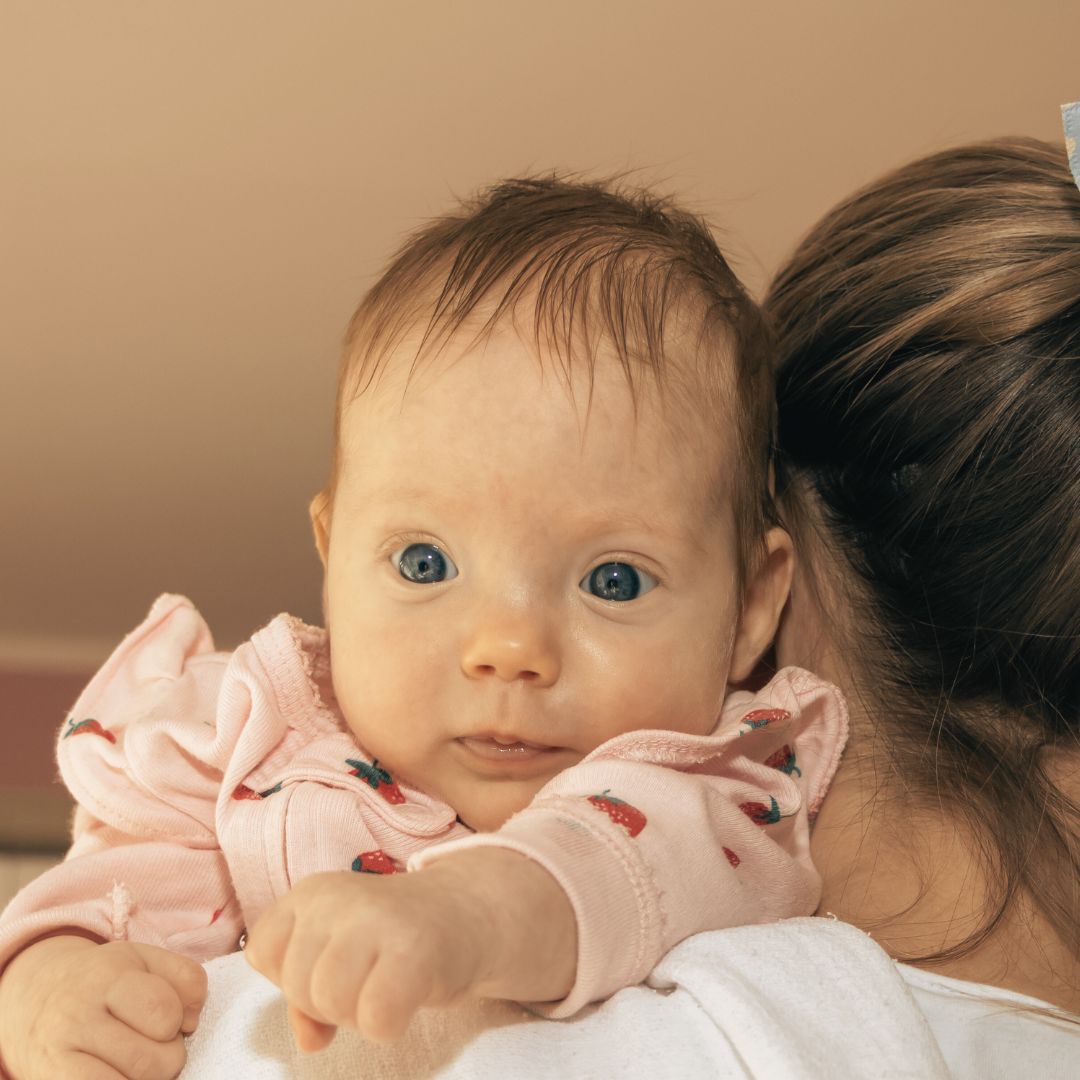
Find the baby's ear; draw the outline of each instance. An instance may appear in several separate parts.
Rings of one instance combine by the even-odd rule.
[[[783,528],[775,527],[767,532],[765,539],[765,554],[752,569],[744,587],[742,609],[736,631],[728,675],[729,683],[741,683],[751,676],[759,660],[772,643],[777,631],[779,620],[790,591],[794,568],[794,553],[791,538]]]
[[[329,493],[325,488],[314,497],[309,505],[309,514],[313,529],[316,547],[325,570],[328,560],[329,537],[331,510],[331,499]]]

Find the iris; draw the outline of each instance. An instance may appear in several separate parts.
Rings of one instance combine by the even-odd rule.
[[[621,602],[635,599],[641,593],[641,582],[638,572],[630,564],[615,562],[600,564],[587,576],[582,586],[594,595],[602,599]]]
[[[395,556],[401,576],[411,582],[420,584],[437,583],[456,576],[456,569],[447,557],[434,545],[425,543],[414,543],[409,545]]]

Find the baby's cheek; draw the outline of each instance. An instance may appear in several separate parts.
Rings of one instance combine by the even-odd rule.
[[[374,651],[350,665],[343,673],[335,658],[333,679],[339,707],[346,723],[362,747],[398,771],[414,772],[413,756],[425,743],[423,727],[436,713],[433,688],[435,681],[412,669],[390,651]]]
[[[726,694],[727,659],[722,641],[672,643],[667,647],[659,645],[626,670],[622,678],[605,680],[602,698],[598,703],[608,737],[632,730],[651,729],[704,733],[712,730]]]
[[[439,634],[425,632],[415,621],[370,606],[334,623],[331,629],[331,645],[335,690],[340,682],[348,684],[349,690],[375,708],[391,710],[405,706],[414,698],[421,698],[431,687],[437,663]]]

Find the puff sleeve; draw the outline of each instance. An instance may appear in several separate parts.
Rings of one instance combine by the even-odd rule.
[[[142,624],[127,636],[81,694],[60,732],[57,755],[61,775],[78,804],[73,825],[73,843],[64,861],[20,891],[0,917],[0,969],[31,941],[55,931],[76,928],[105,941],[129,939],[167,948],[201,961],[236,949],[242,919],[215,829],[215,806],[243,707],[218,701],[228,654],[216,653],[207,625],[185,598],[167,595],[158,599]],[[222,713],[235,719],[222,725]]]
[[[498,830],[443,844],[413,857],[409,869],[420,867],[466,845],[506,846],[540,862],[561,884],[572,903],[578,926],[578,959],[575,983],[566,999],[537,1010],[559,1018],[643,980],[663,955],[680,941],[697,932],[814,913],[822,884],[809,856],[809,825],[837,766],[847,735],[846,709],[838,690],[807,672],[785,668],[756,696],[743,691],[729,696],[714,734],[703,736],[666,731],[635,731],[612,739],[548,783],[528,806]]]

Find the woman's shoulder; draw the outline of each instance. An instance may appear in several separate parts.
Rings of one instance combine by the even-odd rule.
[[[720,1021],[745,1017],[725,1034],[740,1043],[742,1058],[752,1055],[762,1032],[755,1027],[754,1016],[785,1014],[791,1036],[769,1041],[768,1052],[809,1066],[817,1053],[825,1053],[835,1066],[831,1075],[878,1075],[871,1062],[882,1062],[880,1075],[949,1076],[965,1080],[1032,1075],[1051,1078],[1075,1078],[1080,1057],[1080,1018],[1053,1018],[1054,1008],[1045,1002],[993,986],[961,980],[896,962],[862,929],[829,917],[811,917],[703,934],[682,943],[659,964],[649,983],[683,989]],[[784,1075],[782,1061],[761,1057],[762,1075]],[[860,1018],[853,1027],[844,1016]]]
[[[964,1080],[1028,1075],[1051,1078],[1073,1078],[1080,1074],[1080,1016],[1063,1013],[1048,1002],[988,984],[967,981],[898,962],[896,968],[925,1017],[953,1075]]]

